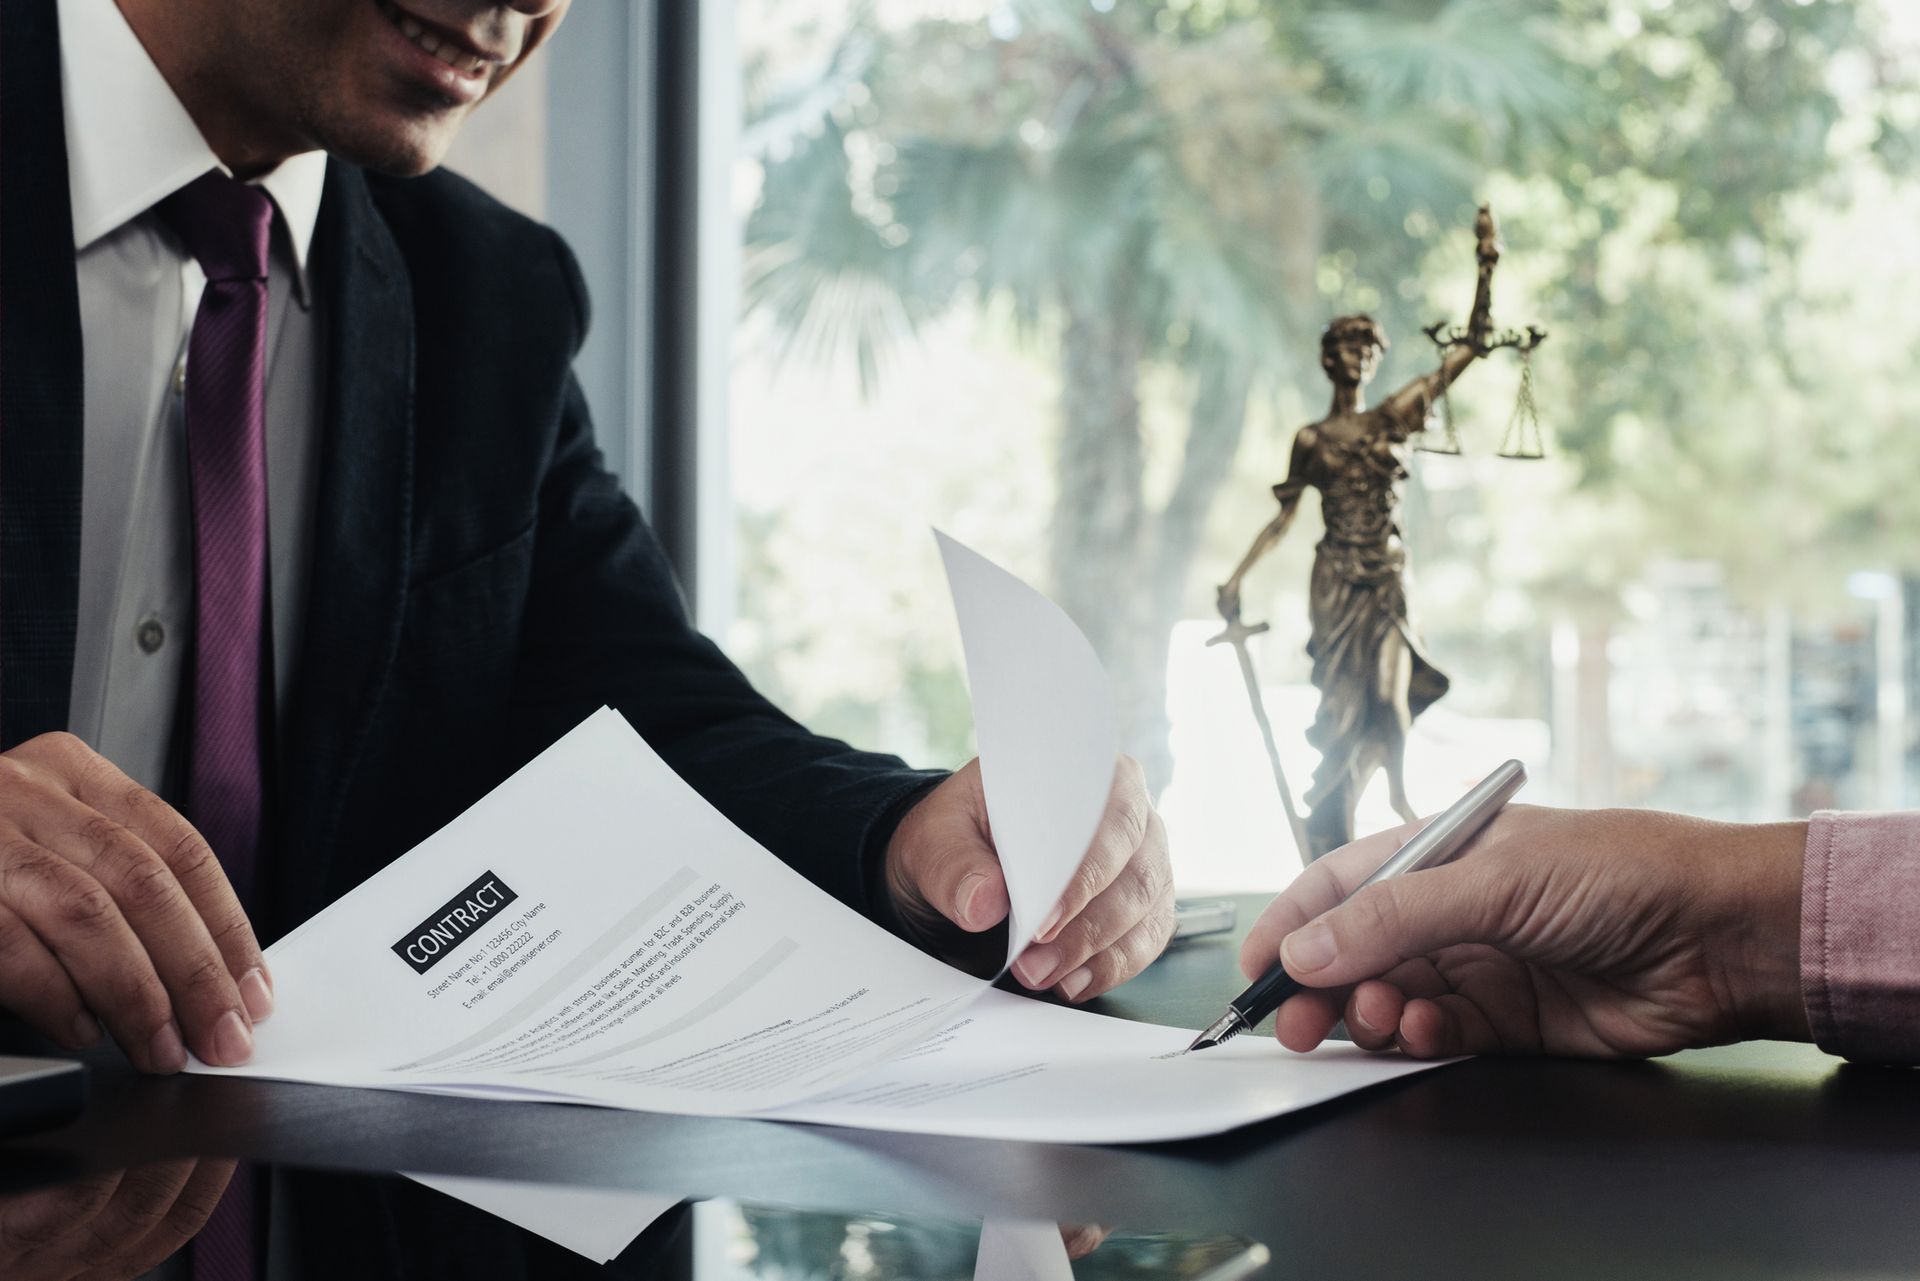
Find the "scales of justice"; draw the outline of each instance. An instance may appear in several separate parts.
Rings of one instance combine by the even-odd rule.
[[[1352,840],[1355,805],[1376,771],[1385,769],[1393,809],[1409,822],[1418,817],[1405,795],[1404,746],[1413,720],[1448,691],[1449,680],[1426,656],[1410,619],[1404,584],[1405,556],[1398,519],[1410,448],[1445,454],[1461,453],[1448,388],[1468,366],[1500,349],[1513,348],[1522,360],[1521,388],[1498,456],[1519,459],[1543,458],[1534,396],[1531,354],[1548,335],[1540,328],[1495,331],[1491,316],[1491,281],[1501,251],[1490,207],[1481,205],[1476,220],[1478,279],[1472,310],[1465,328],[1439,322],[1423,330],[1438,350],[1439,365],[1369,409],[1364,394],[1388,340],[1369,315],[1347,315],[1329,322],[1321,339],[1321,364],[1334,388],[1329,413],[1294,436],[1287,479],[1272,488],[1281,510],[1260,532],[1216,597],[1226,628],[1207,643],[1233,646],[1293,837],[1307,863]],[[1246,575],[1287,532],[1307,488],[1319,490],[1325,533],[1315,552],[1309,591],[1311,680],[1321,696],[1307,739],[1321,754],[1301,817],[1289,788],[1247,642],[1269,626],[1241,620],[1241,587]],[[1437,430],[1438,440],[1410,447],[1410,443]]]

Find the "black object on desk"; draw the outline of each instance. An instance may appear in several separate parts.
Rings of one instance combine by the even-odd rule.
[[[0,1056],[0,1137],[24,1134],[61,1125],[79,1115],[84,1105],[87,1091],[87,1070],[81,1062],[65,1059]]]

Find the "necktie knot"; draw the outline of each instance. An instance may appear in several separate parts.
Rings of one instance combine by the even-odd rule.
[[[157,211],[182,240],[188,252],[199,262],[209,281],[263,281],[267,278],[270,235],[274,206],[263,190],[213,170],[161,201]]]

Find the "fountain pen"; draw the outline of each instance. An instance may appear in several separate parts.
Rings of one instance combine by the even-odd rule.
[[[1405,873],[1438,866],[1451,858],[1476,835],[1526,782],[1525,767],[1517,760],[1508,760],[1418,832],[1348,895],[1348,899],[1367,887]],[[1229,1003],[1226,1013],[1202,1031],[1185,1052],[1215,1047],[1261,1022],[1292,995],[1305,989],[1277,959],[1259,979]]]

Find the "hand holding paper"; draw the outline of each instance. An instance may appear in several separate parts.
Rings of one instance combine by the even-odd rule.
[[[218,859],[188,821],[70,733],[45,733],[0,754],[0,1010],[10,1011],[61,1044],[78,1049],[97,1043],[103,1024],[137,1068],[169,1074],[186,1066],[189,1049],[206,1062],[243,1063],[253,1051],[253,1024],[271,1014],[274,999],[251,924]]]
[[[1121,757],[1096,836],[1066,892],[1013,965],[1014,974],[1031,990],[1053,989],[1062,999],[1077,1002],[1102,994],[1143,970],[1164,948],[1173,931],[1173,888],[1165,828],[1148,798],[1140,768],[1131,758]],[[887,880],[896,907],[920,947],[976,974],[998,972],[1006,950],[982,936],[1007,922],[1012,902],[991,838],[979,763],[976,759],[947,779],[904,818],[888,849]]]

